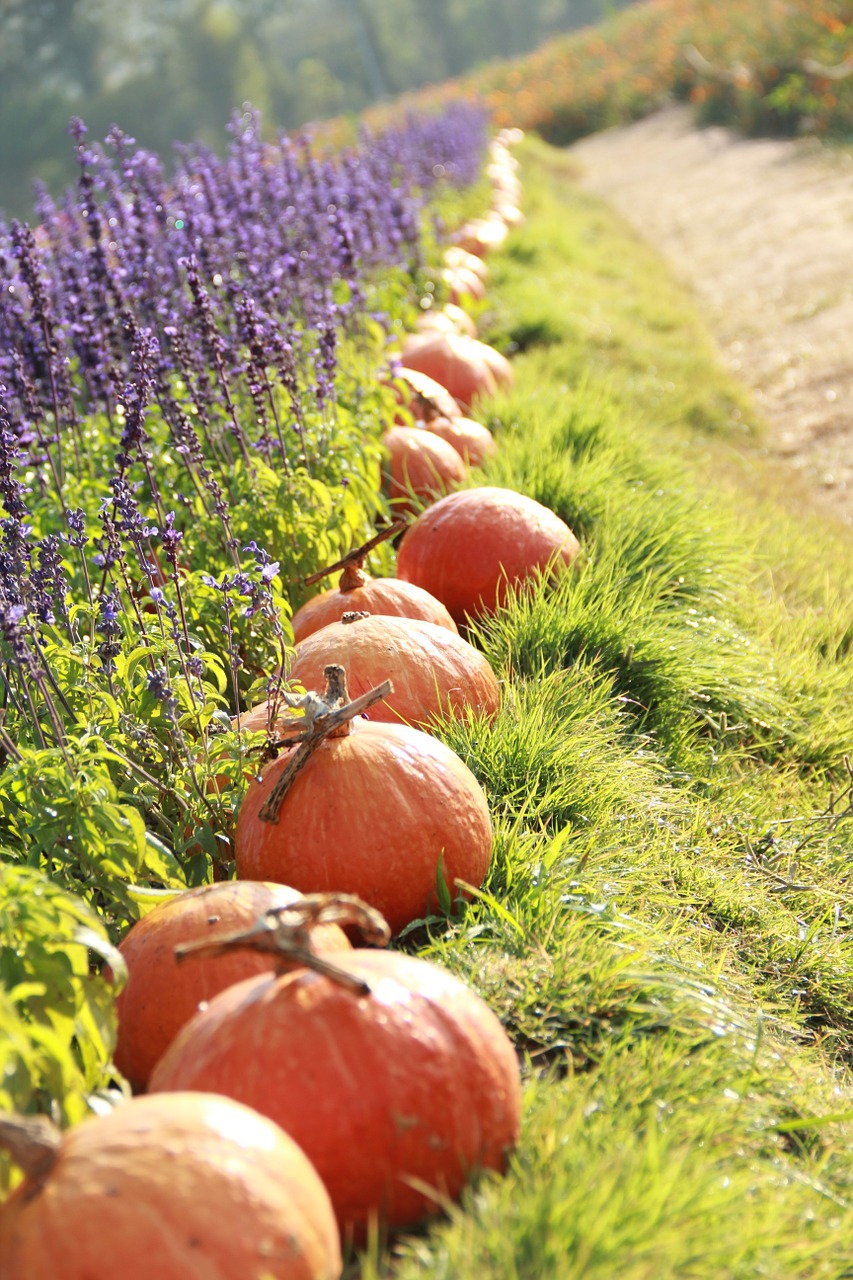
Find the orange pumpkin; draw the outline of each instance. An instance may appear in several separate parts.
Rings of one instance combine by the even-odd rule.
[[[499,386],[508,387],[512,381],[511,367],[504,357],[488,345],[462,335],[438,331],[409,334],[404,340],[403,353],[407,366],[421,371],[447,388],[454,398],[468,407],[480,396],[495,394]]]
[[[452,396],[444,386],[431,377],[417,370],[403,367],[396,372],[394,383],[394,390],[399,402],[416,418],[429,421],[432,417],[442,416],[450,418],[461,415],[461,410]]]
[[[472,299],[476,302],[483,301],[486,295],[485,284],[478,274],[463,266],[453,268],[447,267],[442,270],[441,277],[449,290],[451,301],[456,305],[467,299]]]
[[[455,236],[456,245],[471,253],[483,258],[503,244],[508,234],[508,228],[500,217],[492,215],[484,218],[474,219],[465,224]]]
[[[304,971],[280,977],[253,978],[222,993],[182,1032],[156,1070],[152,1089],[204,1088],[240,1099],[271,1117],[292,1136],[314,1164],[327,1187],[343,1231],[361,1238],[374,1217],[392,1229],[408,1226],[435,1212],[438,1197],[457,1197],[469,1179],[481,1170],[502,1170],[520,1129],[520,1090],[517,1057],[497,1018],[479,997],[440,967],[400,953],[356,950],[340,958],[340,968],[367,983],[370,993],[359,995],[324,976]]]
[[[333,662],[345,666],[350,697],[356,698],[390,677],[394,691],[386,698],[373,704],[365,713],[369,720],[423,724],[446,710],[472,709],[475,713],[492,718],[500,707],[500,686],[485,656],[461,637],[431,623],[412,619],[354,614],[350,619],[329,624],[298,644],[288,678],[311,690],[322,687],[325,667]]]
[[[394,578],[373,578],[365,572],[360,561],[346,566],[342,572],[336,589],[326,591],[306,602],[291,618],[295,643],[299,643],[309,635],[332,622],[339,621],[343,614],[349,612],[366,612],[371,614],[412,618],[431,623],[457,634],[457,628],[445,607],[422,589]]]
[[[506,161],[494,162],[487,167],[486,172],[490,178],[494,194],[517,202],[521,199],[522,190],[521,183],[512,165]]]
[[[496,453],[496,442],[489,429],[470,418],[460,417],[454,419],[436,418],[424,424],[425,428],[454,447],[468,466],[481,466]]]
[[[452,245],[445,250],[444,257],[445,265],[453,271],[461,267],[476,274],[484,284],[487,280],[489,269],[484,260],[476,255],[469,253],[457,245]]]
[[[467,475],[467,468],[456,449],[437,436],[414,428],[398,426],[385,433],[384,442],[389,454],[388,470],[386,474],[388,495],[395,512],[410,512],[419,509],[420,502],[429,502],[464,481]]]
[[[342,1270],[339,1235],[329,1197],[316,1172],[296,1143],[268,1118],[231,1099],[200,1092],[161,1093],[131,1100],[58,1136],[54,1154],[46,1153],[0,1209],[0,1274],[7,1280],[209,1280],[334,1280]]]
[[[241,714],[240,719],[241,728],[243,732],[267,732],[271,729],[274,735],[282,721],[292,717],[292,713],[283,700],[277,700],[276,719],[271,727],[269,723],[270,703],[266,701]]]
[[[309,758],[284,798],[277,823],[259,818],[259,813],[295,751],[287,749],[249,786],[238,814],[234,842],[237,876],[242,879],[282,881],[304,892],[349,892],[357,895],[382,913],[395,933],[437,908],[436,886],[440,866],[452,893],[456,878],[479,888],[489,867],[492,837],[490,817],[484,792],[467,766],[441,741],[415,728],[360,719],[346,736],[325,738]]]
[[[579,552],[579,543],[566,523],[547,508],[528,497],[504,488],[480,487],[448,495],[423,512],[407,530],[398,550],[398,576],[421,586],[441,600],[458,623],[493,611],[505,601],[509,585],[515,586],[551,567],[571,564]]]
[[[512,387],[514,380],[514,374],[510,362],[504,355],[488,344],[478,342],[476,346],[478,354],[486,363],[490,369],[499,389],[507,391]]]
[[[447,303],[442,309],[431,309],[420,314],[416,323],[419,330],[425,330],[433,328],[459,332],[472,338],[477,338],[477,331],[475,323],[469,314],[456,304]]]
[[[524,216],[516,203],[508,197],[498,199],[494,205],[494,211],[509,227],[520,226],[524,224],[525,220]]]
[[[191,956],[179,964],[175,957],[175,945],[201,939],[214,940],[250,926],[270,909],[288,905],[300,898],[299,892],[282,884],[227,881],[190,890],[160,905],[134,924],[119,946],[128,967],[128,982],[117,998],[118,1031],[114,1062],[136,1092],[145,1089],[152,1069],[181,1027],[193,1016],[200,1004],[236,981],[273,969],[275,961],[271,957],[247,951],[235,951],[215,957]],[[312,944],[319,953],[350,949],[345,933],[337,927],[326,925],[312,930]]]

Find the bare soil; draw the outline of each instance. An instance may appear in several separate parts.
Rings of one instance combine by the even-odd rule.
[[[602,196],[665,256],[677,275],[697,295],[728,365],[752,391],[769,428],[764,445],[769,455],[786,461],[832,514],[853,525],[853,152],[801,141],[744,139],[722,128],[695,129],[688,109],[672,106],[634,125],[606,131],[577,143],[571,150],[582,167],[581,184]]]

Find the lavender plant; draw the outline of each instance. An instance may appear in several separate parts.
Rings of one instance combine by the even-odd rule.
[[[239,723],[247,697],[275,690],[291,638],[288,620],[306,575],[362,539],[385,508],[380,492],[380,437],[392,403],[380,380],[387,342],[383,325],[422,291],[424,210],[437,184],[468,182],[479,166],[486,131],[480,113],[454,108],[447,116],[371,137],[338,156],[318,154],[306,137],[263,143],[259,115],[250,110],[233,120],[225,159],[200,146],[180,146],[174,175],[115,127],[102,144],[90,143],[82,121],[71,122],[80,179],[59,203],[38,191],[36,225],[0,225],[0,856],[9,864],[28,865],[88,902],[114,931],[136,916],[146,894],[229,874],[229,834],[256,744]]]

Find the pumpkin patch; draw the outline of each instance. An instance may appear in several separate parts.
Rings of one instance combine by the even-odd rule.
[[[234,982],[273,968],[271,957],[249,951],[230,952],[212,959],[200,955],[178,965],[174,947],[199,939],[214,941],[250,925],[268,910],[293,903],[301,894],[281,884],[227,881],[190,890],[157,907],[135,924],[118,947],[128,967],[128,980],[117,999],[118,1031],[114,1063],[137,1092],[145,1088],[154,1066],[178,1031],[193,1015],[200,1004]],[[316,928],[311,943],[321,952],[348,949],[349,944],[341,929],[327,925]]]
[[[414,368],[402,367],[396,370],[394,378],[394,390],[399,404],[417,419],[429,421],[433,417],[453,417],[461,415],[461,410],[456,401],[445,385],[426,373]],[[404,419],[400,416],[397,423],[404,424]]]
[[[387,491],[394,512],[410,512],[416,510],[421,502],[428,502],[464,482],[467,474],[467,467],[456,449],[438,436],[409,427],[393,427],[383,438],[389,457],[387,479]]]
[[[441,438],[454,447],[468,466],[481,466],[495,455],[497,447],[494,437],[489,429],[472,419],[464,417],[450,419],[438,417],[425,424],[425,428]]]
[[[493,396],[499,387],[491,354],[486,352],[485,345],[459,334],[436,331],[427,332],[407,336],[403,345],[403,356],[407,366],[424,374],[447,389],[451,396],[462,405],[470,408],[479,398]]]
[[[327,1186],[342,1232],[362,1240],[372,1219],[378,1217],[393,1229],[411,1225],[436,1212],[437,1200],[457,1197],[471,1177],[484,1170],[502,1171],[520,1130],[520,1089],[518,1065],[512,1046],[495,1015],[469,988],[437,966],[399,953],[357,950],[337,958],[342,971],[367,985],[368,993],[360,995],[329,978],[306,972],[250,979],[218,995],[182,1032],[155,1071],[151,1090],[207,1089],[239,1100],[275,1120],[305,1152]]]
[[[365,612],[382,616],[406,617],[431,623],[455,633],[457,628],[445,607],[427,592],[398,578],[373,578],[357,565],[350,565],[341,574],[337,588],[324,592],[308,601],[294,615],[292,621],[294,640],[297,644],[322,627],[339,620],[346,612]]]

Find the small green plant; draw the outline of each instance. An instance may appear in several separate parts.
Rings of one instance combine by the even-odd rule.
[[[0,863],[0,1109],[22,1113],[47,1112],[58,1122],[73,1123],[85,1117],[98,1093],[116,1087],[111,1061],[115,1040],[114,996],[125,978],[122,957],[109,943],[106,926],[95,911],[33,867]],[[0,1161],[0,1184],[8,1187],[9,1167]],[[105,959],[112,968],[108,981],[100,966]]]

